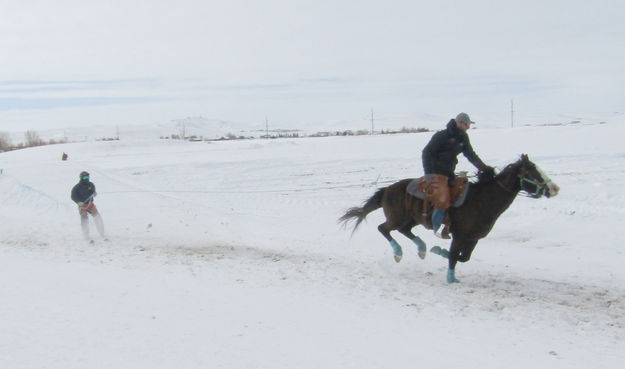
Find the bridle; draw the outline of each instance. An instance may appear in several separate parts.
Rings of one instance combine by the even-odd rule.
[[[542,182],[519,175],[521,192],[522,191],[527,194],[526,196],[534,198],[539,198],[544,195],[550,181]],[[527,190],[524,185],[527,183],[534,185],[536,189],[533,193]]]
[[[518,195],[522,194],[519,192],[524,192],[523,196],[535,198],[539,198],[543,196],[548,188],[548,184],[553,181],[549,179],[546,181],[540,181],[527,177],[525,168],[523,166],[521,173],[517,174],[519,181],[519,191]],[[497,184],[506,191],[511,193],[515,192],[514,190],[509,188],[499,180],[497,180]],[[528,184],[535,186],[535,191],[529,191],[525,186]]]

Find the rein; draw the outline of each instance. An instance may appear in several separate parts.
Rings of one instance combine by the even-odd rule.
[[[502,185],[501,181],[497,180],[496,183],[503,189],[507,192],[512,193],[514,193],[514,191],[508,188],[503,184]]]

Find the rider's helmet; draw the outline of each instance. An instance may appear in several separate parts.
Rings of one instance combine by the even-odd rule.
[[[80,180],[83,181],[89,181],[89,177],[90,177],[89,173],[85,171],[82,171],[79,176]]]

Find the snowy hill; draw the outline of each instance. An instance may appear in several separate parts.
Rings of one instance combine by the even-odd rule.
[[[0,360],[6,368],[395,368],[529,368],[616,368],[625,360],[625,271],[622,267],[624,236],[619,232],[625,212],[625,158],[621,138],[625,133],[625,123],[621,118],[602,124],[590,121],[567,125],[518,127],[513,129],[481,127],[470,131],[473,146],[486,163],[502,168],[526,152],[561,188],[560,196],[550,199],[518,198],[496,223],[490,235],[479,243],[471,261],[456,267],[460,285],[445,284],[446,260],[431,254],[421,261],[410,241],[397,234],[405,255],[401,263],[394,263],[391,248],[375,228],[384,219],[381,210],[371,214],[353,237],[335,222],[347,207],[358,205],[377,189],[402,178],[421,176],[420,152],[432,133],[391,135],[218,142],[185,142],[142,137],[138,132],[118,141],[52,145],[0,154],[0,271],[0,313]],[[77,210],[68,196],[81,170],[89,171],[98,191],[96,204],[101,212],[110,241],[99,240],[92,223],[93,246],[81,239]],[[216,134],[232,130],[230,125],[204,119],[182,120],[188,130]],[[449,246],[421,228],[414,229],[429,245]],[[153,126],[155,134],[172,134],[176,124]],[[473,170],[461,156],[458,170]],[[69,154],[69,161],[60,161],[62,151]]]
[[[372,117],[366,114],[353,119],[322,121],[311,121],[305,120],[289,122],[275,122],[270,119],[253,122],[241,122],[195,116],[182,118],[166,122],[157,122],[152,124],[120,125],[113,122],[106,124],[88,124],[88,118],[81,124],[66,127],[52,128],[33,126],[19,126],[11,125],[0,131],[9,133],[14,144],[24,142],[24,133],[28,130],[36,131],[45,142],[50,140],[76,142],[118,138],[126,140],[149,139],[177,136],[196,137],[206,139],[218,139],[224,137],[260,137],[269,133],[270,136],[278,136],[282,133],[296,133],[300,136],[309,136],[322,132],[369,131],[373,128],[376,132],[385,131],[398,131],[404,128],[439,130],[451,117],[444,114],[416,113],[409,115],[376,114]],[[516,117],[514,123],[510,122],[510,117],[499,114],[479,114],[474,118],[478,123],[475,129],[494,128],[509,128],[512,123],[516,127],[554,125],[616,123],[625,121],[625,113],[610,113],[575,115],[521,115]]]

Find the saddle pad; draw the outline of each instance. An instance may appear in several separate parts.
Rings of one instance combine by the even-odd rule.
[[[424,192],[419,189],[419,184],[422,180],[422,178],[415,178],[408,183],[407,190],[409,194],[422,200],[424,200],[426,196]],[[462,193],[458,197],[450,206],[456,208],[461,206],[464,202],[468,193],[469,188],[471,184],[470,182],[467,182]]]
[[[423,179],[421,178],[415,178],[417,179],[412,179],[409,183],[407,187],[407,192],[411,195],[420,199],[425,199],[425,194],[424,192],[419,190],[419,182]]]

